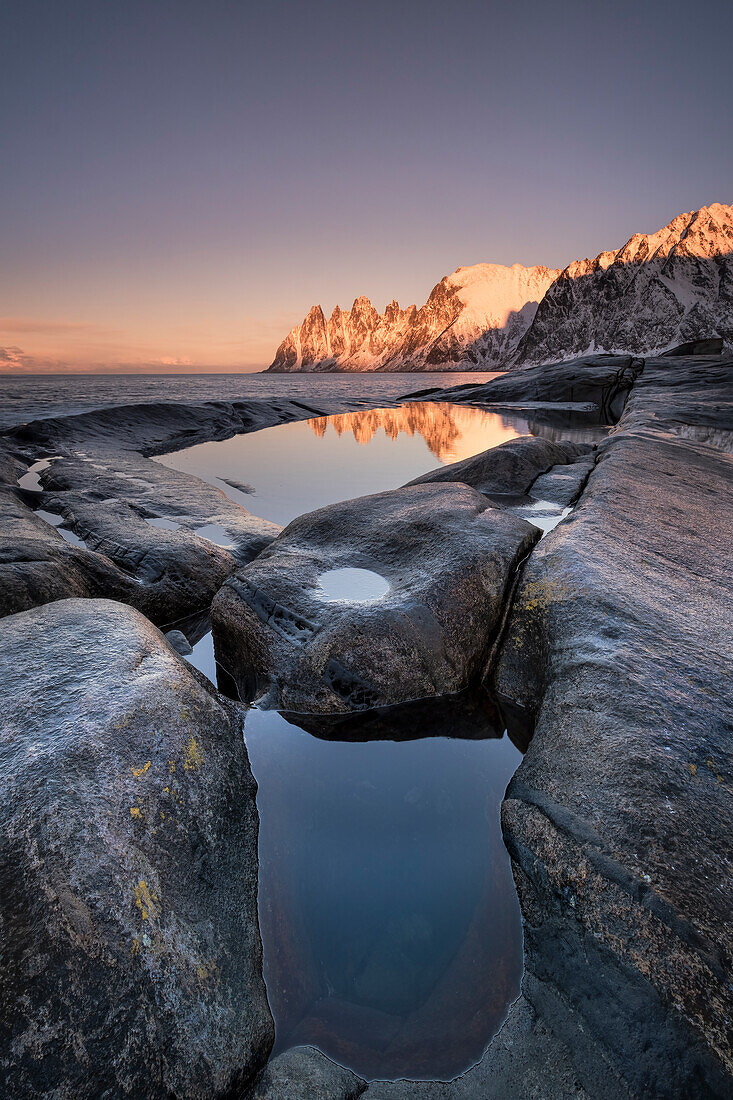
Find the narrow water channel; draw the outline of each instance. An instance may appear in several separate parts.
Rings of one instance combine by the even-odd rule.
[[[249,710],[243,732],[258,785],[260,881],[259,901],[266,984],[276,1026],[276,1051],[307,1042],[366,1077],[452,1078],[478,1060],[519,991],[522,953],[521,917],[500,826],[500,806],[508,781],[522,758],[496,718],[485,719],[456,700],[412,712],[392,728],[389,719],[339,731],[310,718],[306,730],[274,711]],[[437,465],[463,458],[530,432],[527,420],[441,402],[306,421],[197,446],[162,457],[160,461],[201,477],[256,514],[284,524],[319,505],[395,487]],[[371,573],[365,577],[323,576],[324,590],[337,600],[388,598]],[[195,640],[190,660],[213,680],[216,674],[210,633]]]

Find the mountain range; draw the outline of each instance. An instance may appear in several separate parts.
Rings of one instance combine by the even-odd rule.
[[[718,335],[733,348],[733,205],[714,204],[679,216],[654,234],[634,234],[620,249],[600,252],[595,258],[575,261],[562,270],[538,266],[479,264],[461,268],[439,281],[423,306],[402,308],[393,300],[380,315],[367,296],[357,298],[349,312],[336,306],[328,321],[320,305],[313,306],[302,323],[291,330],[277,350],[270,372],[496,370],[532,362],[557,361],[595,351],[652,354],[689,340]]]

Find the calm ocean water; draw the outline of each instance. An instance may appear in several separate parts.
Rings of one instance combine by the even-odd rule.
[[[34,419],[79,413],[93,409],[140,402],[171,401],[188,403],[215,400],[229,401],[259,397],[292,397],[313,402],[335,400],[341,395],[363,396],[364,400],[394,400],[406,393],[430,386],[444,387],[469,382],[483,382],[495,376],[495,372],[438,372],[432,373],[378,374],[253,374],[47,375],[0,375],[0,429]]]

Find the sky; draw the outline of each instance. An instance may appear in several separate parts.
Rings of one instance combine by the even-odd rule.
[[[482,262],[558,266],[623,244],[634,231],[653,232],[681,212],[733,198],[733,113],[729,66],[733,8],[729,0],[576,2],[412,2],[169,0],[7,0],[0,15],[3,62],[0,68],[0,371],[193,371],[261,369],[271,361],[278,343],[315,302],[330,310],[366,293],[380,311],[395,296],[402,305],[423,302],[436,282],[459,266]]]

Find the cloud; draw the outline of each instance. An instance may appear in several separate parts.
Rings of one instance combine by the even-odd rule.
[[[151,363],[155,365],[166,366],[193,366],[193,360],[187,357],[171,357],[167,356],[151,360]]]
[[[69,365],[64,361],[40,358],[26,354],[20,347],[14,346],[0,347],[0,372],[27,373],[63,372],[69,370]]]
[[[34,358],[24,354],[21,348],[14,346],[8,347],[0,347],[0,370],[28,370],[32,369]]]

